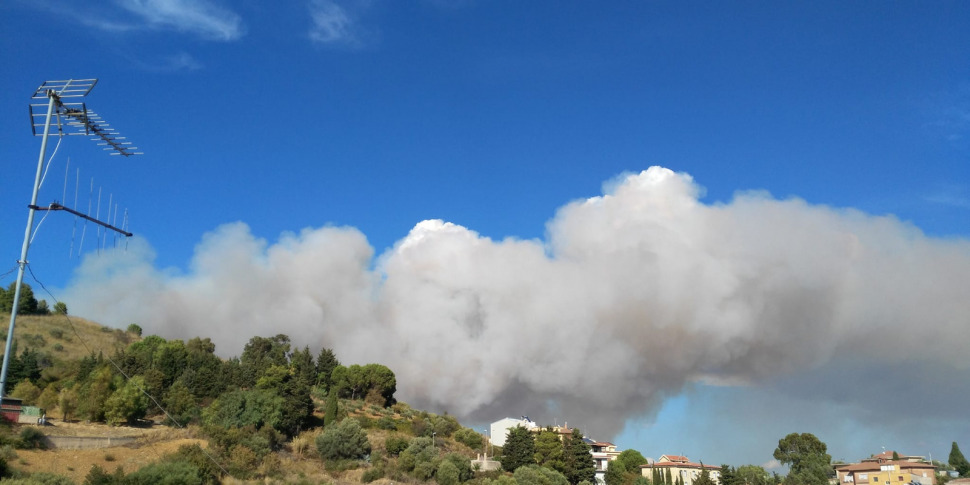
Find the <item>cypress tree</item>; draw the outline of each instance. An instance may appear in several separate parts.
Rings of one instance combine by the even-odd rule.
[[[950,451],[948,462],[954,469],[958,471],[961,477],[966,477],[970,476],[970,464],[960,450],[956,442],[952,442],[951,453]]]
[[[328,391],[324,420],[324,426],[329,427],[336,422],[338,413],[338,408],[339,394],[340,388],[334,387]]]

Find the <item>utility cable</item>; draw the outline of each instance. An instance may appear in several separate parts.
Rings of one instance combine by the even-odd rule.
[[[142,387],[135,383],[134,386],[143,394],[150,399],[177,428],[182,429],[186,428],[177,420],[159,403],[155,397],[150,394]],[[89,354],[93,355],[93,351],[77,330],[69,316],[66,313],[62,315],[68,322],[74,334],[82,344]],[[55,295],[37,278],[28,264],[26,266],[32,278],[51,298],[55,303],[59,302]],[[233,476],[214,457],[199,445],[199,448],[207,458],[228,476]],[[106,360],[124,377],[127,382],[131,383],[131,378],[109,355]],[[153,450],[158,457],[161,458],[155,450],[153,445]]]

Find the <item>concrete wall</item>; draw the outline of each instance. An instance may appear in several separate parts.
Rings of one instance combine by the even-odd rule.
[[[133,437],[85,437],[63,436],[47,436],[47,442],[49,447],[59,449],[93,449],[120,446],[134,442],[137,438]]]

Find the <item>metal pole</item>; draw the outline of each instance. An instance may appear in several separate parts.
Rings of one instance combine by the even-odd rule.
[[[5,349],[0,377],[0,400],[6,396],[5,390],[10,357],[17,314],[19,307],[19,301],[23,279],[27,262],[27,257],[35,212],[34,208],[29,208],[27,224],[20,258],[17,263],[19,267],[12,304],[9,328],[7,333]],[[48,108],[33,190],[30,206],[36,206],[41,180],[52,116],[57,96],[53,90],[48,90],[47,95],[49,99]]]

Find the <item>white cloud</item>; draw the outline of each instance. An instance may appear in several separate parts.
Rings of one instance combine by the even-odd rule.
[[[346,0],[339,2],[335,0],[310,0],[308,7],[312,24],[309,31],[309,37],[313,42],[330,45],[339,45],[355,47],[361,46],[372,34],[359,23],[359,15],[370,7],[369,2],[361,1]]]
[[[208,1],[200,0],[115,0],[118,5],[141,18],[150,27],[160,29],[169,29],[196,34],[206,38],[225,41],[238,39],[244,34],[244,30],[241,17],[237,13]]]
[[[172,30],[195,35],[208,39],[224,41],[236,40],[244,35],[245,29],[241,16],[232,10],[219,6],[211,0],[116,0],[112,3],[120,8],[113,7],[111,3],[74,2],[63,0],[45,0],[32,3],[34,7],[46,10],[54,14],[69,18],[73,21],[103,31],[119,33],[148,30]]]

